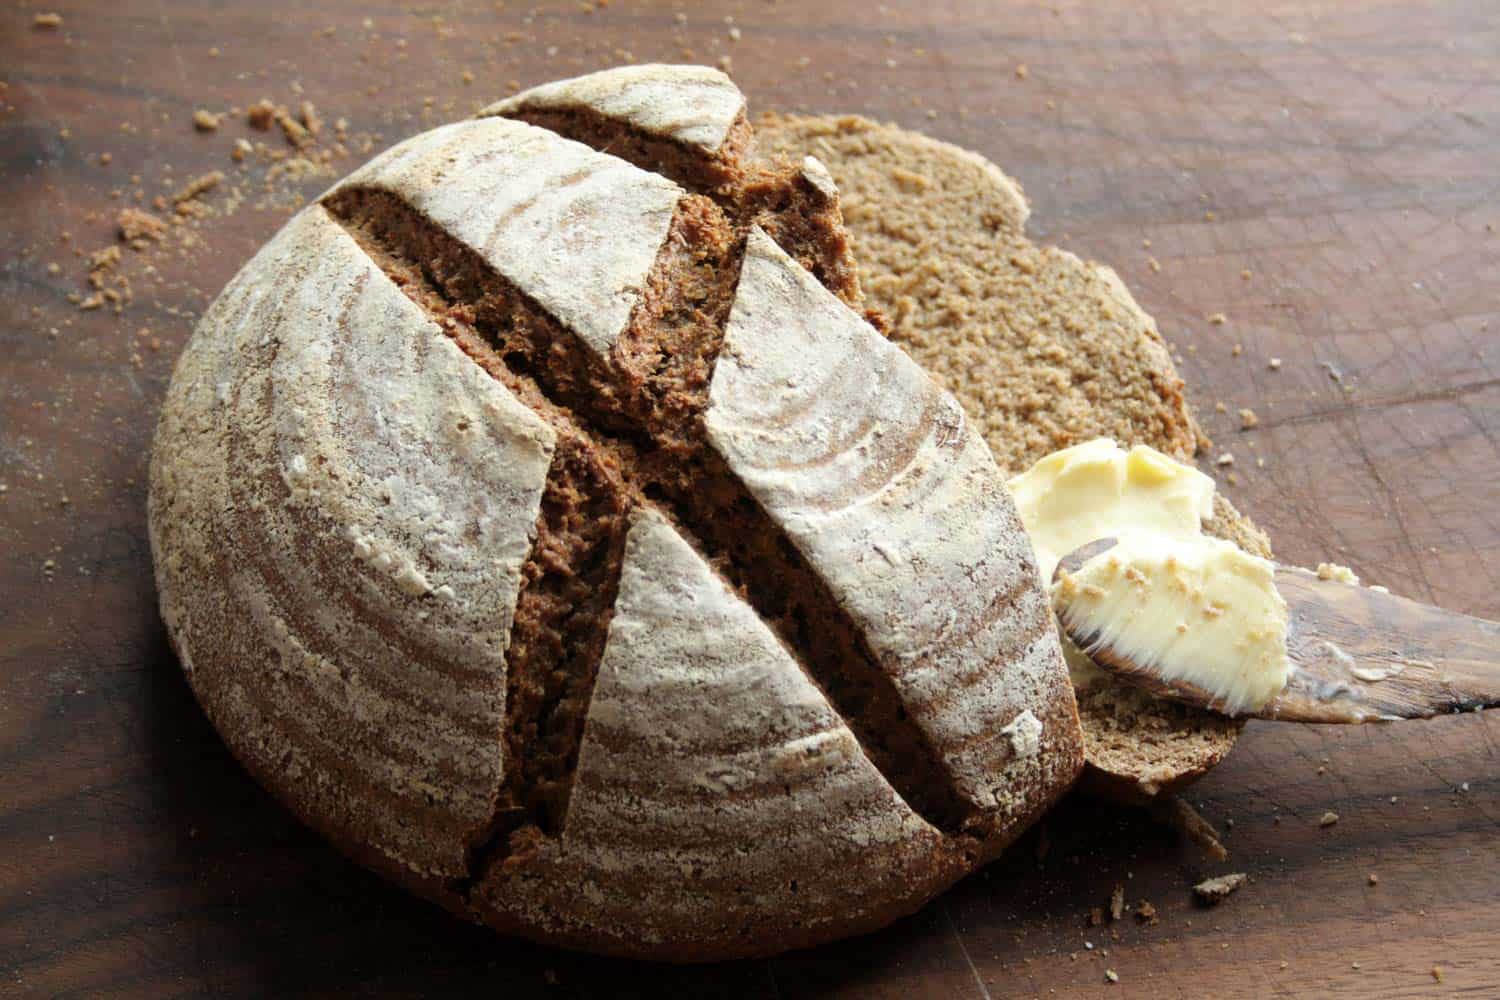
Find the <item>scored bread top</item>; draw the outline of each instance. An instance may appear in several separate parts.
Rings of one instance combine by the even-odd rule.
[[[738,190],[697,193],[591,146],[588,119],[570,139],[526,122],[488,118],[435,129],[386,151],[292,220],[233,281],[200,324],[172,381],[153,456],[150,513],[159,587],[170,636],[211,719],[257,778],[348,853],[461,913],[534,938],[631,955],[693,960],[766,953],[876,927],[911,909],[1001,849],[1065,790],[1081,766],[1081,733],[1031,553],[997,469],[956,403],[808,270],[841,250],[835,188],[817,162],[774,168],[816,191],[817,225],[790,225]]]
[[[565,835],[480,886],[482,902],[508,919],[538,922],[567,942],[594,927],[612,928],[622,942],[643,941],[670,950],[686,936],[712,934],[750,951],[768,919],[812,925],[826,912],[864,920],[896,898],[922,899],[957,870],[958,860],[943,850],[942,835],[915,814],[873,767],[851,733],[772,632],[662,516],[642,510],[629,531],[616,608],[593,699]],[[558,885],[588,886],[571,907],[557,905]],[[718,906],[703,908],[700,895],[711,894]]]
[[[511,116],[532,110],[565,111],[583,109],[627,124],[648,135],[669,139],[711,154],[718,153],[746,108],[746,99],[728,76],[714,68],[692,65],[645,64],[608,69],[575,78],[540,85],[488,106],[479,114]]]
[[[488,264],[522,289],[599,353],[607,353],[631,317],[683,191],[673,182],[539,129],[501,117],[452,123],[423,133],[380,154],[334,187],[330,194],[354,188],[381,190],[395,196],[480,253]],[[588,264],[587,281],[577,271],[582,261]]]
[[[758,226],[750,231],[736,297],[710,391],[708,436],[763,505],[825,576],[841,603],[849,609],[901,694],[905,709],[945,759],[959,795],[981,808],[994,808],[1035,760],[1017,758],[1002,729],[1055,682],[1052,621],[1029,545],[989,451],[968,427],[961,407],[898,349],[788,257]]]

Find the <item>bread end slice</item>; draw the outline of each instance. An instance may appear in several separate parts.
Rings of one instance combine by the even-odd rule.
[[[889,318],[890,335],[959,398],[1003,469],[1016,474],[1049,452],[1101,435],[1128,445],[1142,442],[1186,461],[1206,442],[1187,402],[1184,384],[1154,323],[1111,269],[1029,241],[1024,230],[1028,209],[1020,186],[979,154],[902,129],[853,116],[766,115],[755,124],[757,151],[769,155],[817,156],[838,183],[866,299]],[[1078,693],[1088,766],[1080,783],[1086,790],[1121,802],[1144,803],[1192,783],[1227,756],[1244,724],[1221,716],[1162,702],[1115,684]],[[1268,538],[1220,496],[1204,529],[1257,555],[1271,556]]]

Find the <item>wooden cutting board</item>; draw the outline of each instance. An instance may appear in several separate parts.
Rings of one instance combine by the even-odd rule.
[[[1500,723],[1482,714],[1406,726],[1327,729],[1252,724],[1234,755],[1188,796],[1226,835],[1232,858],[1220,864],[1144,816],[1073,797],[994,866],[908,920],[872,937],[767,961],[685,970],[592,959],[508,941],[456,921],[348,864],[258,790],[225,752],[182,681],[156,616],[144,516],[145,455],[172,361],[205,303],[294,207],[374,150],[526,84],[629,60],[726,61],[756,107],[859,112],[976,148],[1022,181],[1033,203],[1032,234],[1115,266],[1174,345],[1214,448],[1202,459],[1231,498],[1271,532],[1286,561],[1338,560],[1398,592],[1473,614],[1500,618],[1500,217],[1500,23],[1492,4],[1453,2],[926,2],[485,4],[62,3],[40,9],[29,1],[0,10],[0,791],[0,995],[408,994],[801,996],[1232,995],[1400,996],[1500,990]],[[194,131],[193,110],[243,109],[258,99],[317,105],[328,150],[337,118],[346,118],[349,154],[300,179],[229,158],[235,138],[286,148],[280,134],[251,131],[240,112],[208,132]],[[185,209],[210,213],[100,273],[130,279],[129,307],[86,310],[85,254],[113,244],[116,213],[217,169],[227,176]],[[1190,884],[1231,870],[1250,873],[1250,884],[1214,910],[1193,905]],[[1129,907],[1149,899],[1159,922],[1088,923],[1121,884]],[[1241,432],[1239,409],[1254,409],[1259,426]]]

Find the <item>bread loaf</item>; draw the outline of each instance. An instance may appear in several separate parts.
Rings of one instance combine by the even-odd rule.
[[[755,147],[767,155],[818,156],[838,181],[865,294],[890,320],[890,335],[960,401],[1006,474],[1019,474],[1050,452],[1097,437],[1148,445],[1186,461],[1203,438],[1185,397],[1184,386],[1151,317],[1144,312],[1113,270],[1030,240],[1024,228],[1030,211],[1019,185],[979,154],[913,132],[852,116],[766,115],[756,122]],[[1181,787],[1206,773],[1232,749],[1243,722],[1152,698],[1124,685],[1105,683],[1078,692],[1088,763],[1082,787],[1125,802],[1141,803]],[[1266,536],[1219,495],[1205,530],[1263,558],[1271,555]]]
[[[830,175],[815,161],[749,162],[743,98],[723,74],[694,67],[633,67],[542,87],[388,149],[300,213],[246,265],[208,310],[180,360],[161,417],[151,463],[150,524],[162,613],[186,675],[209,717],[250,772],[298,815],[359,861],[465,916],[542,941],[633,956],[690,961],[771,953],[877,927],[910,910],[995,855],[1068,788],[1082,766],[1081,729],[1031,551],[993,457],[956,402],[868,323]]]

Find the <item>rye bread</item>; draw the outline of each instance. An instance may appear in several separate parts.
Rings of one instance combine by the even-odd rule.
[[[913,132],[855,117],[764,114],[756,120],[755,148],[766,155],[815,155],[836,178],[866,297],[889,318],[889,334],[960,400],[1006,474],[1018,474],[1046,453],[1096,437],[1110,436],[1126,446],[1141,442],[1188,461],[1204,440],[1184,394],[1184,386],[1151,317],[1141,309],[1113,270],[1056,248],[1036,245],[1024,233],[1029,209],[1019,185],[981,155]],[[1078,692],[1088,763],[1082,786],[1113,798],[1137,803],[1184,786],[1204,774],[1230,751],[1243,724],[1151,698],[1119,685],[1105,684]],[[1220,496],[1206,530],[1261,556],[1271,555],[1267,537]]]
[[[957,402],[867,322],[833,183],[818,163],[744,161],[744,100],[722,74],[696,67],[630,67],[526,94],[388,149],[292,219],[221,293],[189,342],[169,388],[151,460],[150,529],[163,617],[187,678],[227,745],[273,794],[352,857],[464,916],[537,940],[631,956],[690,961],[772,953],[882,926],[995,856],[1069,787],[1083,766],[1082,732],[1029,545],[993,458]]]

